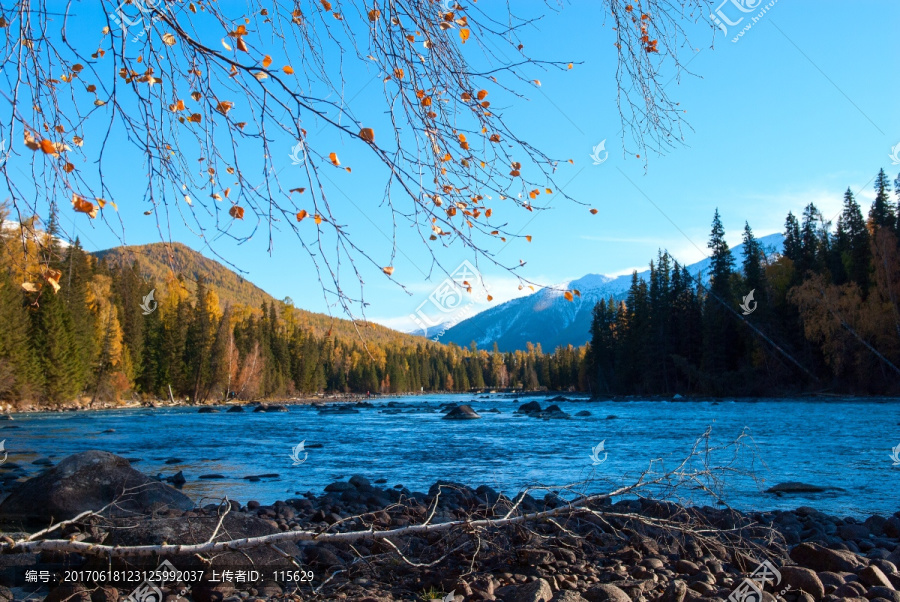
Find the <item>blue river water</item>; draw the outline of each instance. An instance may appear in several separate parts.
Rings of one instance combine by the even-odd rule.
[[[649,467],[655,474],[678,467],[709,427],[709,446],[723,448],[709,452],[708,463],[728,469],[720,488],[728,505],[743,510],[791,509],[807,505],[837,516],[888,515],[900,510],[900,466],[891,460],[892,449],[900,444],[900,399],[768,399],[729,401],[592,401],[574,398],[558,404],[573,417],[565,420],[544,420],[513,413],[522,402],[534,400],[547,406],[548,398],[530,396],[520,399],[497,394],[488,396],[421,395],[372,400],[373,407],[346,414],[322,413],[309,405],[291,405],[288,412],[201,413],[190,407],[26,414],[16,414],[13,421],[0,423],[0,435],[11,460],[35,474],[44,467],[31,463],[45,457],[56,463],[69,454],[90,449],[105,450],[137,461],[133,467],[149,475],[171,476],[181,469],[187,481],[182,490],[199,503],[223,498],[270,503],[311,491],[320,493],[328,483],[358,473],[389,488],[399,483],[413,491],[424,491],[439,478],[475,486],[485,484],[508,495],[534,485],[557,487],[578,483],[577,491],[603,492],[630,482]],[[776,496],[763,490],[789,480],[836,488],[827,492]],[[450,402],[470,404],[483,417],[478,420],[444,420],[439,405]],[[673,500],[712,505],[716,502],[700,491],[681,488],[668,492]],[[290,452],[303,440],[305,461],[295,466]],[[702,470],[702,458],[696,455],[682,470]],[[602,440],[603,448],[596,465],[590,454]],[[264,474],[278,474],[252,481],[244,477]],[[208,474],[221,474],[225,479],[198,479]],[[743,435],[741,449],[728,445]],[[389,411],[385,404],[392,401],[401,407]],[[575,417],[580,410],[592,415]]]

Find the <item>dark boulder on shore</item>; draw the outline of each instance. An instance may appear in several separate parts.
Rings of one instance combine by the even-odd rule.
[[[443,418],[446,419],[477,419],[482,417],[474,411],[469,405],[464,404],[456,407],[449,411]]]
[[[111,515],[141,514],[169,509],[192,510],[195,504],[186,496],[168,485],[155,481],[132,468],[126,459],[104,451],[92,450],[68,456],[52,469],[23,483],[0,506],[0,522],[37,522],[45,524],[74,517],[83,512],[91,510],[98,511],[116,500],[115,506],[106,511]]]

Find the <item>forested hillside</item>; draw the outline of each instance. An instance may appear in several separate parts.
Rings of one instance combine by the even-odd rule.
[[[109,401],[145,397],[166,398],[171,385],[173,396],[198,401],[224,400],[231,393],[239,399],[273,398],[322,392],[354,392],[461,391],[484,387],[564,388],[577,381],[585,350],[566,349],[555,355],[544,354],[539,347],[505,354],[442,345],[378,326],[355,330],[353,323],[299,310],[282,301],[276,301],[252,285],[244,286],[235,274],[221,274],[225,268],[182,247],[175,256],[188,261],[170,264],[179,272],[163,269],[164,261],[153,253],[135,253],[129,264],[127,252],[104,253],[109,262],[86,253],[78,244],[60,245],[51,218],[45,232],[36,228],[36,220],[23,224],[0,224],[0,325],[0,402],[58,405],[78,399]],[[145,299],[151,290],[156,290],[154,301]],[[223,285],[222,295],[214,284]]]
[[[835,228],[812,203],[804,207],[799,219],[791,212],[786,217],[783,254],[765,255],[748,224],[744,227],[742,257],[733,257],[717,211],[708,245],[711,253],[709,286],[703,286],[664,252],[650,266],[649,282],[634,277],[626,301],[604,300],[594,307],[588,370],[594,394],[659,394],[684,393],[774,395],[811,391],[883,394],[900,392],[900,254],[897,250],[900,212],[891,197],[890,181],[882,169],[875,180],[875,199],[866,215],[848,188]]]

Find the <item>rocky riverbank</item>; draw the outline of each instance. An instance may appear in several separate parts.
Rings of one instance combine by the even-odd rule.
[[[437,482],[426,493],[374,483],[359,475],[328,485],[324,492],[264,505],[252,500],[196,504],[183,494],[132,469],[126,460],[105,452],[85,452],[71,457],[18,487],[0,506],[0,519],[7,527],[0,546],[0,599],[22,598],[108,602],[125,599],[138,585],[81,581],[50,587],[22,582],[27,567],[52,571],[133,568],[148,570],[159,566],[160,556],[116,558],[90,546],[211,545],[217,542],[273,537],[279,540],[253,547],[242,544],[201,554],[163,554],[179,571],[201,570],[208,581],[158,583],[167,602],[185,599],[200,602],[239,602],[266,599],[388,601],[428,600],[533,602],[630,601],[677,602],[733,599],[756,602],[755,588],[766,588],[762,600],[809,601],[813,600],[900,601],[900,514],[859,519],[832,517],[805,506],[792,511],[742,513],[722,508],[682,506],[652,499],[564,499],[554,492],[535,492],[510,499],[484,486],[473,489],[461,484]],[[26,543],[24,534],[51,523],[103,509],[98,515],[84,516]],[[251,584],[236,577],[238,571],[258,569],[260,578]],[[232,569],[226,581],[208,582],[212,572]]]

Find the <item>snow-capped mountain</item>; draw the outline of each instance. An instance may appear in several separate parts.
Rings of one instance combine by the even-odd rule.
[[[615,277],[593,274],[589,274],[553,289],[547,288],[527,296],[513,299],[465,320],[448,329],[439,339],[443,343],[455,343],[464,347],[474,340],[480,348],[491,350],[495,341],[501,351],[524,349],[528,342],[541,345],[545,351],[550,351],[560,345],[582,345],[588,341],[593,306],[602,298],[623,298],[631,284],[631,274]],[[783,234],[775,233],[758,239],[768,253],[782,251]],[[711,260],[708,258],[686,267],[692,275],[704,279]],[[578,289],[582,295],[570,302],[563,298],[565,289]],[[739,266],[742,254],[742,245],[738,245],[731,250]],[[648,269],[638,274],[639,278],[647,280],[650,274]]]

